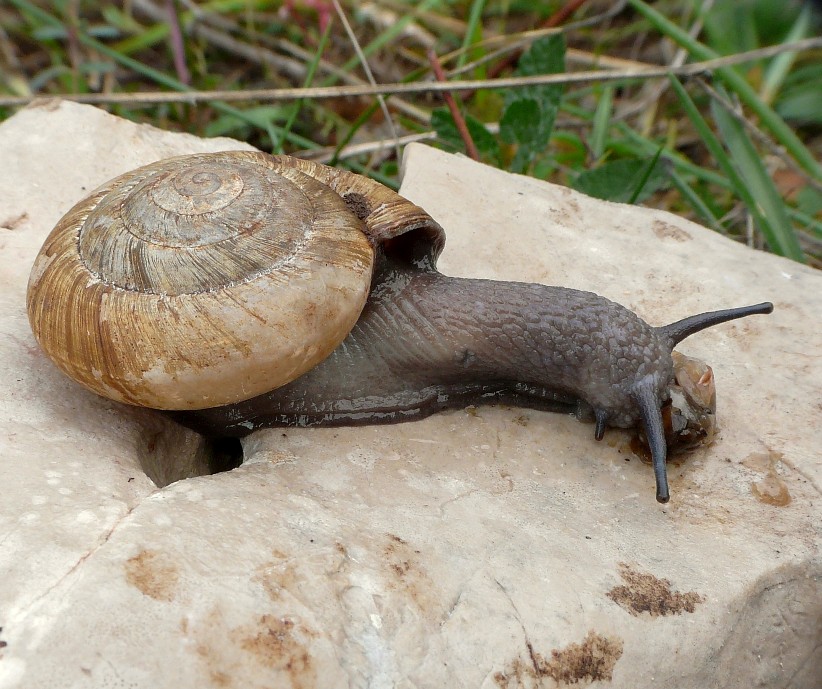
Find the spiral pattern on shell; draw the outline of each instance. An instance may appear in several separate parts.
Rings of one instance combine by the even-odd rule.
[[[168,159],[130,172],[101,187],[68,212],[48,237],[32,269],[27,300],[33,330],[43,348],[64,372],[93,391],[123,402],[164,409],[196,409],[232,403],[257,395],[289,382],[321,361],[341,342],[356,321],[367,297],[375,253],[360,221],[332,189],[288,164],[288,160],[259,153],[233,151]]]

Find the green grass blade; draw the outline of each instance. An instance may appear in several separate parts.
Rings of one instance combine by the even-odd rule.
[[[702,219],[709,227],[716,231],[724,234],[725,230],[722,226],[720,221],[709,207],[678,172],[674,168],[669,174],[671,181],[683,198]]]
[[[334,166],[338,163],[340,154],[345,147],[349,144],[354,137],[356,133],[374,114],[380,108],[380,104],[378,100],[374,100],[368,107],[364,109],[351,125],[346,133],[339,142],[336,147],[333,155],[328,165]]]
[[[682,174],[691,175],[703,183],[715,185],[723,189],[733,190],[733,185],[725,176],[715,171],[704,168],[690,161],[677,151],[667,148],[662,152],[674,165],[675,169]],[[626,138],[627,142],[625,147],[612,140],[608,146],[617,152],[630,153],[635,146],[637,157],[653,155],[660,143],[649,139],[636,132],[624,123],[616,123],[618,131]]]
[[[756,113],[762,123],[807,172],[817,179],[822,180],[822,168],[813,155],[781,117],[762,100],[751,85],[732,67],[720,67],[714,71],[729,88],[735,92],[743,103]],[[641,0],[626,0],[632,7],[643,16],[658,30],[686,49],[695,59],[704,60],[719,58],[718,54],[703,44],[695,40],[686,32]]]
[[[656,167],[663,149],[662,147],[659,147],[653,158],[646,164],[645,169],[632,194],[628,202],[630,204],[635,204],[650,178]]]
[[[717,138],[678,79],[672,76],[670,82],[688,116],[702,140],[730,181],[736,194],[743,202],[753,217],[758,227],[769,243],[772,250],[800,261],[805,260],[801,251],[795,252],[789,244],[784,246],[781,242],[781,232],[773,227],[743,178]]]
[[[476,41],[481,39],[482,33],[482,26],[481,24],[482,14],[487,0],[474,0],[472,3],[462,45],[462,50],[457,60],[457,67],[462,67],[468,61],[469,55],[469,48]]]
[[[155,82],[172,90],[184,93],[191,88],[174,78],[139,61],[122,54],[105,44],[101,43],[81,30],[78,34],[78,40],[84,45],[90,47],[121,65]],[[62,26],[60,20],[26,0],[9,0],[12,4],[29,13],[47,26],[56,27]],[[260,126],[259,118],[247,115],[241,110],[218,101],[209,101],[210,106],[219,112],[235,116],[240,120],[256,127]],[[317,148],[317,143],[297,135],[292,132],[287,132],[286,137],[289,141],[302,148]],[[277,128],[270,124],[265,127],[270,136],[277,136]]]
[[[306,99],[298,99],[293,105],[286,121],[283,125],[276,139],[272,138],[272,150],[276,153],[284,153],[283,145],[292,128],[298,114]],[[313,81],[318,66],[328,41],[332,25],[329,21],[321,37],[316,51],[308,67],[303,86],[308,88]]]
[[[754,146],[741,123],[715,99],[711,103],[711,109],[715,120],[734,163],[762,215],[768,221],[760,228],[773,251],[801,262],[805,259],[792,225],[785,208],[784,202],[774,185],[763,164],[759,153]]]
[[[794,208],[788,208],[788,212],[793,221],[802,226],[801,228],[822,241],[822,221],[815,218]]]
[[[608,148],[614,152],[629,157],[644,157],[653,156],[660,145],[659,141],[655,141],[637,132],[624,122],[618,121],[612,123],[615,133],[623,137],[623,141],[613,136],[608,143]],[[666,147],[662,151],[667,160],[673,163],[675,170],[682,174],[692,176],[706,184],[712,184],[724,189],[732,189],[732,185],[724,175],[695,164],[677,151]],[[563,104],[563,109],[573,115],[585,121],[592,121],[591,112],[572,105],[566,100]],[[558,131],[554,136],[559,136]]]
[[[123,39],[114,44],[112,48],[123,54],[132,54],[152,47],[166,40],[170,32],[169,24],[165,23],[159,23],[143,30],[139,33],[129,38]]]
[[[612,113],[613,93],[613,86],[605,85],[601,92],[594,115],[591,137],[591,150],[594,160],[599,160],[604,153],[610,125],[610,121]]]
[[[769,62],[764,71],[760,96],[764,102],[770,104],[781,88],[797,57],[796,51],[779,54]],[[782,39],[782,43],[790,43],[804,38],[809,34],[811,19],[811,10],[809,5],[805,5],[787,35]]]

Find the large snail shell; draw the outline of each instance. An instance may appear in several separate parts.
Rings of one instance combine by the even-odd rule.
[[[122,402],[163,409],[199,409],[242,401],[287,383],[319,363],[345,338],[366,303],[375,251],[364,233],[364,225],[335,191],[280,159],[258,153],[237,152],[184,156],[149,165],[119,177],[100,188],[69,211],[50,234],[36,260],[29,282],[27,304],[32,328],[41,346],[66,374],[97,393]]]

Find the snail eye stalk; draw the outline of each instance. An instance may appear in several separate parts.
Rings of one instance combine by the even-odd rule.
[[[666,461],[667,457],[667,447],[662,416],[653,387],[650,383],[637,385],[632,394],[639,408],[646,435],[652,456],[652,461],[656,484],[656,500],[661,503],[667,503],[670,498],[667,477]]]
[[[748,306],[708,312],[688,317],[657,329],[659,332],[670,340],[672,348],[680,342],[691,335],[712,326],[756,314],[770,314],[773,310],[773,303],[765,302],[759,304]]]

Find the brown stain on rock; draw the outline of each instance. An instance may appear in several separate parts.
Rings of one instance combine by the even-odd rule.
[[[741,463],[751,470],[765,474],[762,478],[751,483],[751,491],[756,499],[765,504],[778,507],[784,507],[792,503],[792,497],[785,482],[779,475],[777,471],[777,464],[783,457],[782,453],[770,451],[750,453]]]
[[[692,239],[692,236],[684,230],[672,224],[664,222],[660,220],[655,220],[652,225],[652,230],[656,236],[662,239],[672,239],[678,242],[684,242]]]
[[[259,616],[255,623],[237,628],[230,632],[230,639],[241,648],[251,654],[258,663],[273,670],[285,673],[293,689],[307,689],[317,686],[317,674],[314,662],[305,644],[317,635],[304,626],[288,618],[283,618],[268,614]],[[287,686],[281,683],[276,686]]]
[[[252,574],[252,581],[260,585],[271,601],[280,603],[291,598],[302,600],[301,587],[312,577],[313,567],[318,567],[330,575],[339,571],[348,556],[346,547],[337,540],[332,546],[316,556],[312,562],[307,562],[304,556],[290,554],[278,549],[273,549],[269,560],[257,567]]]
[[[127,582],[139,590],[145,595],[159,601],[170,601],[174,599],[180,575],[178,566],[171,556],[161,551],[151,550],[144,550],[125,562],[125,572]]]
[[[625,584],[613,588],[605,595],[634,617],[646,612],[652,617],[680,614],[684,612],[693,613],[699,603],[705,601],[701,595],[693,591],[682,593],[673,590],[670,580],[658,578],[651,574],[641,573],[626,563],[619,563],[619,573]]]
[[[275,602],[281,600],[287,592],[294,590],[298,584],[298,576],[294,562],[290,560],[279,560],[281,561],[268,563],[259,567],[254,573],[252,579],[261,585],[270,599]]]
[[[391,571],[400,579],[404,581],[407,576],[415,574],[416,566],[412,560],[415,560],[414,555],[418,555],[420,551],[412,549],[405,540],[393,534],[387,533],[388,543],[384,549],[384,554],[388,565]]]
[[[192,641],[194,649],[209,680],[206,686],[224,688],[236,687],[233,678],[242,676],[235,666],[237,662],[234,658],[229,658],[232,650],[225,641],[226,635],[226,625],[224,617],[219,609],[213,609],[203,620],[191,625],[186,622],[184,626]],[[249,684],[248,689],[254,686]]]
[[[584,683],[588,684],[599,681],[608,682],[612,681],[614,667],[622,655],[624,643],[621,638],[611,638],[590,630],[581,643],[571,643],[560,649],[552,649],[548,658],[535,651],[531,643],[526,641],[528,653],[527,657],[519,657],[507,665],[503,671],[495,673],[494,678],[498,686],[504,689],[514,689],[545,686],[545,680],[553,680],[557,686],[568,686]]]
[[[27,212],[23,212],[21,213],[10,217],[4,220],[0,220],[0,229],[4,229],[12,231],[15,230],[23,224],[30,218]]]
[[[761,502],[770,505],[778,507],[784,507],[788,505],[792,502],[792,498],[785,482],[774,472],[771,472],[762,479],[751,484],[751,491],[755,498]]]
[[[203,679],[196,685],[226,689],[312,689],[319,686],[317,675],[317,663],[309,649],[311,643],[320,635],[296,618],[267,613],[250,618],[248,622],[237,625],[230,625],[222,608],[214,608],[202,618],[198,617],[185,625],[193,648],[201,664]]]
[[[388,587],[405,595],[408,600],[429,616],[435,616],[442,606],[441,602],[435,597],[437,586],[420,564],[420,550],[414,548],[405,540],[394,534],[386,533],[387,542],[383,549],[384,561],[388,574]]]

